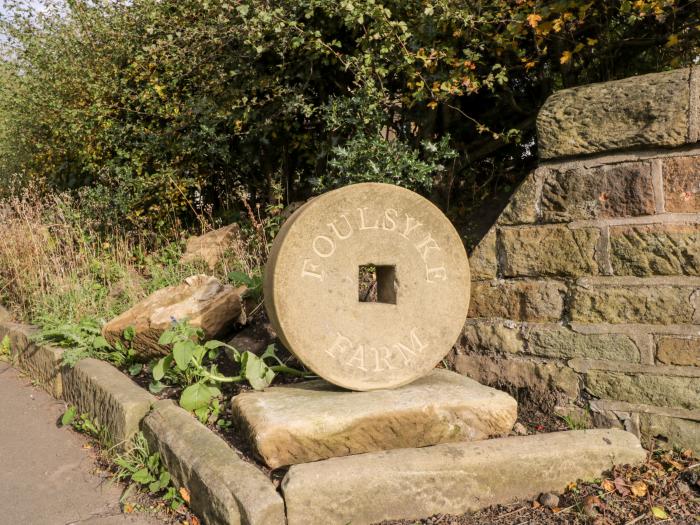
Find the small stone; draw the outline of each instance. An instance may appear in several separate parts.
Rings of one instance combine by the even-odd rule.
[[[346,392],[323,381],[314,381],[286,387],[274,387],[262,392],[241,393],[234,398],[232,404],[233,415],[241,424],[258,453],[271,468],[340,456],[400,448],[421,447],[449,442],[477,440],[508,433],[516,419],[517,403],[512,397],[501,391],[481,385],[470,379],[453,372],[437,369],[425,377],[397,389],[366,392]]]
[[[281,341],[302,362],[327,381],[345,388],[362,391],[399,387],[425,375],[448,353],[460,334],[468,308],[470,292],[470,271],[464,245],[455,228],[436,206],[416,193],[393,185],[363,182],[326,193],[307,202],[287,220],[275,239],[265,273],[265,305],[271,322]],[[376,276],[376,301],[365,301],[360,295],[360,274],[371,270]]]
[[[121,340],[125,329],[132,326],[137,334],[131,343],[135,351],[141,355],[154,357],[164,354],[169,350],[158,345],[158,340],[163,332],[172,325],[173,319],[180,321],[187,319],[191,325],[202,328],[206,338],[211,339],[225,334],[242,315],[241,296],[247,291],[245,287],[236,288],[232,286],[222,284],[217,278],[204,275],[195,275],[188,278],[181,284],[159,290],[109,322],[103,328],[103,336],[112,343]]]
[[[522,423],[518,422],[517,421],[513,427],[513,432],[518,435],[527,435],[528,433],[527,429]]]
[[[181,259],[182,263],[194,262],[198,260],[202,260],[208,265],[209,269],[213,270],[221,259],[224,254],[232,245],[238,237],[240,230],[238,224],[232,224],[196,237],[190,237],[187,241],[185,251]]]
[[[559,506],[559,498],[556,494],[549,492],[545,493],[541,493],[538,499],[538,501],[544,506],[551,509]]]

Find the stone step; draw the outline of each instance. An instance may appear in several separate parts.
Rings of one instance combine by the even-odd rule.
[[[518,437],[510,437],[467,443],[445,444],[423,448],[404,449],[336,458],[291,467],[282,483],[289,525],[365,525],[392,519],[421,519],[438,513],[460,514],[496,504],[504,504],[520,499],[531,499],[543,492],[560,492],[572,481],[595,478],[615,464],[635,464],[645,461],[646,453],[635,436],[621,429],[571,431]]]
[[[252,446],[267,465],[272,468],[341,456],[401,448],[420,447],[450,442],[479,440],[508,433],[516,421],[517,403],[509,394],[482,385],[457,373],[444,370],[435,370],[425,377],[397,389],[356,392],[342,390],[323,381],[312,381],[299,385],[271,388],[265,391],[240,394],[233,399],[233,416],[245,429]]]

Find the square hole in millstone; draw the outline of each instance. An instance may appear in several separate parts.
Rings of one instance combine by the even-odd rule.
[[[358,281],[358,300],[361,302],[374,302],[392,304],[397,304],[396,283],[396,266],[392,265],[375,265],[369,264],[359,266]]]

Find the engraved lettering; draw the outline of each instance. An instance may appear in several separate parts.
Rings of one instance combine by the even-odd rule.
[[[408,239],[408,234],[410,233],[422,225],[422,223],[411,217],[407,214],[405,214],[406,220],[406,226],[403,232],[404,233],[400,233],[404,238]]]
[[[331,223],[327,224],[327,225],[337,237],[339,240],[343,240],[347,239],[352,236],[354,231],[352,226],[346,215],[343,214],[339,216],[346,221],[345,222],[347,225],[347,233],[341,234],[338,228],[335,223],[335,221]]]
[[[320,266],[312,263],[310,259],[305,259],[303,263],[301,277],[312,277],[318,279],[322,282],[324,280],[323,271],[321,270],[319,274]]]
[[[387,209],[384,213],[384,217],[382,223],[382,229],[389,231],[394,231],[396,228],[396,222],[394,219],[398,217],[398,212],[394,209]],[[391,215],[395,216],[393,219]],[[391,226],[388,226],[390,222]]]
[[[360,226],[359,230],[369,230],[378,229],[378,224],[379,220],[377,219],[374,224],[373,226],[366,226],[365,219],[364,210],[367,210],[367,206],[363,208],[358,208],[359,213],[360,217]]]
[[[439,266],[441,267],[426,268],[426,280],[430,283],[434,283],[440,281],[447,281],[447,274],[446,270],[444,266]]]
[[[377,348],[372,348],[375,354],[375,366],[374,371],[378,372],[386,370],[393,370],[398,369],[398,367],[392,366],[389,360],[392,353],[390,349],[385,346]],[[384,364],[386,368],[380,367],[380,364]]]
[[[428,232],[427,236],[421,241],[417,244],[415,244],[416,249],[421,253],[421,257],[425,263],[427,261],[428,255],[431,250],[441,251],[439,246]]]
[[[412,363],[412,358],[416,356],[425,349],[429,345],[421,343],[416,333],[416,328],[412,329],[410,334],[411,338],[411,348],[408,347],[401,343],[394,344],[394,348],[397,349],[403,358],[405,364],[408,365]]]
[[[332,238],[322,235],[318,235],[314,240],[312,244],[313,250],[319,257],[326,258],[332,256],[335,251],[336,247],[335,243]],[[323,251],[321,249],[324,243],[327,249]],[[323,243],[319,242],[323,240]]]
[[[352,356],[346,363],[349,366],[354,366],[358,368],[363,371],[368,371],[365,367],[365,351],[363,345],[359,345]]]
[[[331,357],[335,358],[339,358],[339,354],[341,355],[352,349],[352,341],[346,337],[339,333],[338,333],[336,339],[331,347],[325,350]]]

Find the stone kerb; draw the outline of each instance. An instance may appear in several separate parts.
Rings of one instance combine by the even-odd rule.
[[[317,374],[334,384],[354,390],[367,390],[398,387],[425,375],[447,354],[457,338],[465,317],[469,300],[469,267],[462,241],[450,222],[433,204],[413,192],[392,185],[367,183],[354,185],[327,193],[307,203],[288,219],[275,240],[266,270],[265,297],[268,314],[285,346]],[[369,265],[377,269],[377,302],[361,302],[358,296],[360,267]]]
[[[605,403],[594,403],[594,413],[601,424],[626,425],[649,436],[666,435],[671,443],[700,449],[700,395],[695,387],[700,357],[700,152],[699,132],[700,80],[697,67],[561,91],[548,99],[538,119],[540,156],[546,161],[526,178],[492,228],[470,255],[473,298],[454,361],[458,370],[482,382],[503,383],[556,393],[561,403],[591,395],[603,402],[628,403],[629,411],[604,409]],[[653,406],[654,410],[639,410],[639,406]],[[681,417],[675,409],[688,409]]]

